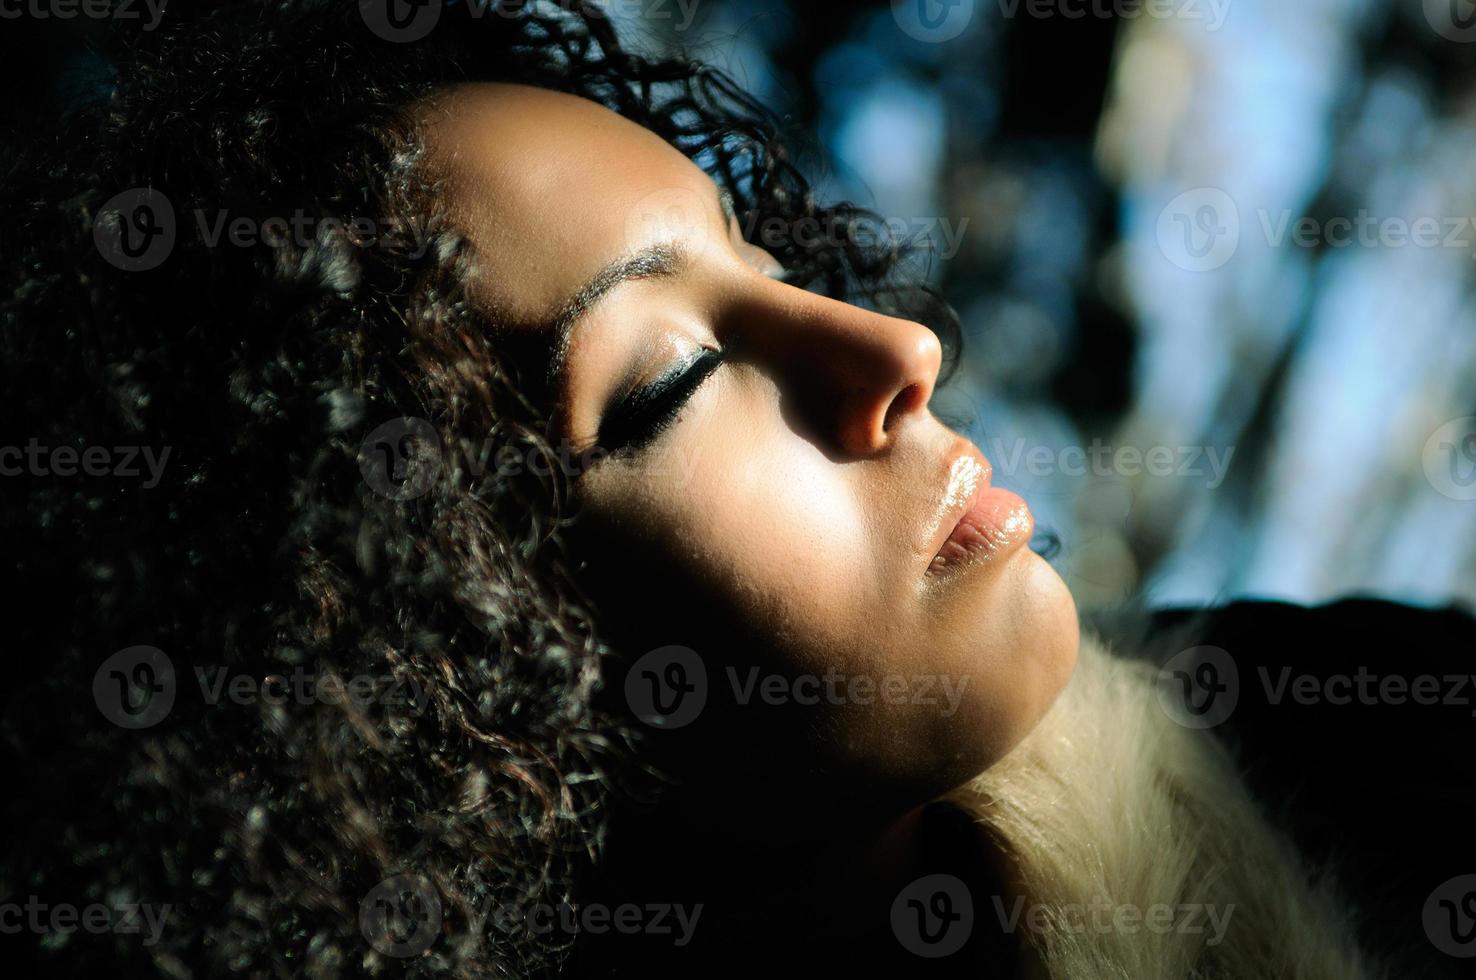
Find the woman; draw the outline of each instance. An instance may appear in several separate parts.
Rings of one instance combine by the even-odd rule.
[[[153,928],[66,929],[39,912],[36,970],[335,975],[400,971],[471,976],[826,970],[867,975],[1373,977],[1344,905],[1254,804],[1220,743],[1161,706],[1153,670],[1080,633],[1071,595],[1030,544],[1034,525],[1025,502],[991,486],[989,461],[930,414],[952,314],[899,274],[900,249],[866,246],[869,214],[816,203],[762,110],[710,69],[627,54],[599,14],[522,5],[448,5],[421,39],[346,2],[170,8],[154,32],[119,31],[112,78],[45,153],[30,147],[7,184],[5,366],[22,428],[50,465],[28,467],[17,549],[24,657],[6,712],[6,741],[29,760],[6,889],[39,908],[136,906]],[[51,447],[111,448],[95,479],[66,479]],[[156,464],[151,482],[127,478],[125,449]]]

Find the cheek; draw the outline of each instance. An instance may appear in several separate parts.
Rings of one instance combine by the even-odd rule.
[[[805,638],[807,646],[828,647],[841,640],[868,593],[873,594],[878,573],[876,555],[861,499],[847,472],[803,439],[749,415],[747,424],[710,426],[703,431],[703,451],[686,491],[666,500],[666,520],[682,540],[698,547],[699,575],[716,579],[737,615],[758,627],[779,627]]]
[[[616,528],[616,537],[602,544],[601,564],[625,565],[630,576],[647,580],[640,593],[656,609],[697,602],[720,631],[740,627],[751,643],[784,636],[797,646],[770,657],[806,657],[804,651],[834,650],[854,639],[848,632],[863,614],[867,596],[875,594],[879,563],[861,498],[847,471],[761,410],[736,411],[731,404],[703,412],[672,430],[661,445],[638,463],[611,463],[587,478],[586,506],[602,524]],[[704,638],[694,634],[685,641],[695,646]]]

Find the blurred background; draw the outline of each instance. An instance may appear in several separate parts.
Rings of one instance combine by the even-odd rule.
[[[1085,606],[1139,596],[1151,604],[1197,603],[1247,595],[1311,602],[1366,592],[1418,603],[1476,600],[1476,0],[562,0],[606,9],[638,47],[687,53],[725,68],[809,141],[808,167],[823,195],[868,204],[921,247],[917,266],[962,313],[966,356],[935,408],[964,428],[996,465],[996,482],[1022,492],[1061,544],[1055,562]],[[0,130],[29,126],[99,80],[81,21],[30,20],[0,19],[0,79],[13,97],[0,110]]]
[[[1367,592],[1425,604],[1476,601],[1476,1],[1452,0],[607,0],[647,47],[683,50],[725,68],[814,141],[815,174],[824,193],[870,205],[925,247],[923,270],[962,314],[967,340],[961,369],[935,407],[961,422],[996,466],[996,482],[1022,492],[1062,545],[1055,562],[1085,605],[1140,595],[1150,603],[1196,603],[1249,594],[1308,602]]]

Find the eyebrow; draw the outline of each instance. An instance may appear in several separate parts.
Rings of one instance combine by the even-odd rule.
[[[691,258],[685,247],[667,242],[651,245],[632,254],[615,259],[596,272],[568,301],[553,322],[553,343],[545,380],[550,390],[554,390],[567,367],[574,326],[606,295],[623,283],[638,280],[676,276],[685,268]],[[731,220],[736,220],[736,206],[732,196],[727,190],[713,184],[722,214]]]

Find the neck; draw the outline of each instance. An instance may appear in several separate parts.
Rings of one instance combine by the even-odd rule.
[[[906,976],[927,965],[898,944],[890,915],[900,891],[926,874],[950,873],[968,882],[992,882],[997,864],[970,822],[940,819],[936,808],[916,807],[901,813],[864,819],[831,820],[822,825],[776,814],[767,819],[716,822],[673,809],[664,815],[644,814],[621,834],[608,858],[603,903],[681,906],[688,922],[696,921],[688,943],[666,950],[656,936],[627,945],[641,957],[674,957],[688,970],[704,966],[774,965],[777,952],[792,966],[796,957],[819,964],[854,963],[872,973],[883,963],[889,975]],[[987,898],[980,892],[975,917],[986,926]]]

